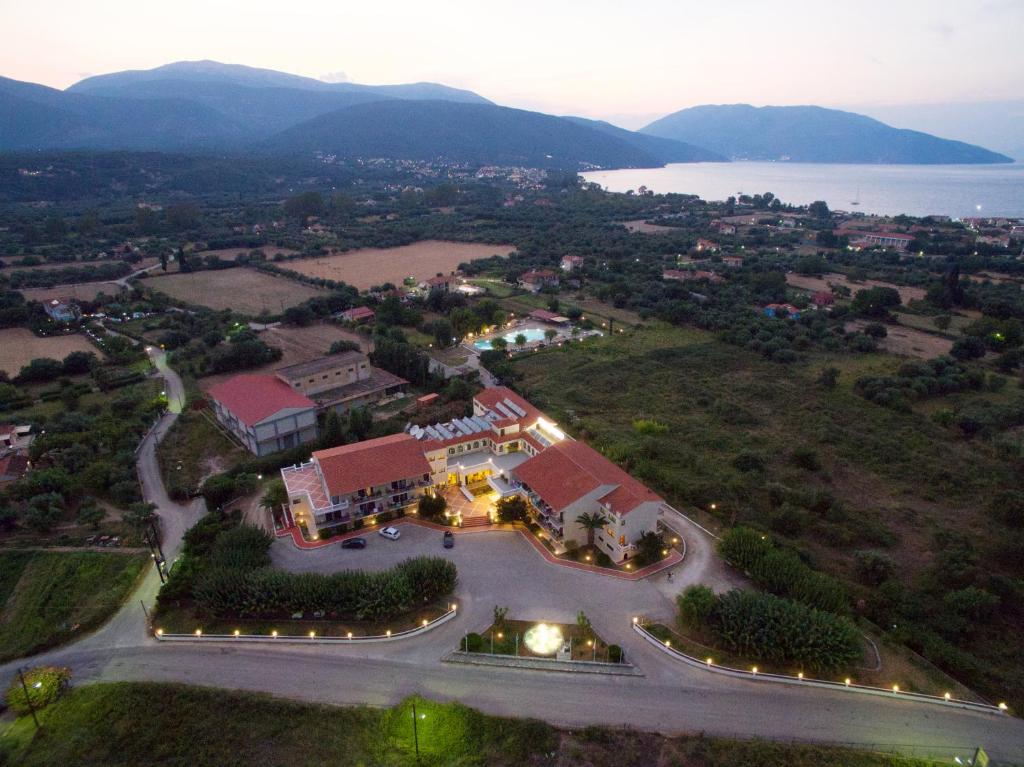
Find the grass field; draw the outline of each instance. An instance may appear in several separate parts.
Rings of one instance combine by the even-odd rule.
[[[134,584],[148,559],[145,555],[128,553],[18,551],[0,551],[0,599],[3,605],[0,615],[0,661],[5,661],[47,649],[77,637],[101,624],[117,610]]]
[[[341,281],[361,289],[389,282],[398,285],[408,276],[421,280],[431,277],[440,272],[446,274],[456,269],[459,263],[511,253],[515,248],[510,245],[502,245],[426,240],[404,246],[389,248],[365,248],[313,258],[290,261],[282,265],[287,269],[309,276]]]
[[[91,301],[102,292],[109,296],[117,296],[123,289],[114,282],[91,282],[84,283],[72,284],[41,288],[27,288],[19,290],[24,296],[27,301],[37,301],[42,302],[56,298],[70,298],[83,301]]]
[[[264,311],[277,315],[292,306],[324,293],[319,289],[285,278],[275,276],[247,268],[232,268],[150,277],[143,283],[148,287],[185,303],[209,307],[216,310],[231,309],[241,313],[255,316]]]
[[[225,471],[244,460],[249,454],[230,440],[203,414],[196,411],[186,411],[173,425],[165,438],[157,445],[157,456],[164,482],[170,492],[178,487],[190,494],[199,487],[203,480],[213,474]]]
[[[716,340],[704,331],[659,326],[569,347],[546,349],[515,361],[527,396],[666,495],[670,502],[707,508],[714,502],[721,517],[764,521],[767,510],[759,493],[765,478],[803,491],[824,490],[839,498],[849,512],[844,520],[808,523],[819,532],[806,542],[833,568],[844,567],[857,545],[870,546],[874,538],[897,538],[892,554],[913,571],[930,561],[934,526],[972,531],[987,524],[979,509],[993,489],[1013,484],[1012,468],[983,444],[963,441],[918,414],[904,414],[869,404],[851,390],[858,376],[891,372],[901,361],[888,355],[814,357],[806,363],[785,367]],[[796,447],[814,449],[823,467],[816,473],[793,466],[789,456]],[[646,437],[635,432],[632,422],[641,418],[654,419],[670,428],[664,437]],[[765,464],[764,473],[744,473],[731,464],[740,453],[755,453]],[[829,366],[840,368],[839,385],[832,391],[814,384],[820,369]],[[823,544],[830,538],[838,550]]]
[[[857,282],[850,281],[846,275],[839,273],[828,273],[819,277],[789,273],[786,277],[787,284],[794,287],[814,292],[819,291],[831,291],[830,285],[841,285],[849,288],[854,296],[859,290],[874,287],[891,287],[898,291],[904,305],[914,300],[923,300],[926,292],[924,288],[896,285],[881,281],[869,279]]]
[[[417,730],[414,742],[411,700],[389,709],[343,708],[290,702],[259,695],[155,683],[105,683],[76,688],[40,713],[41,731],[33,733],[31,718],[24,717],[0,729],[0,762],[29,766],[74,765],[81,767],[140,764],[191,767],[338,765],[342,767],[508,767],[526,765],[537,767],[648,767],[652,765],[794,767],[927,767],[937,763],[837,748],[723,740],[694,736],[673,738],[627,730],[592,727],[566,732],[535,720],[491,717],[464,706],[416,698]]]
[[[77,351],[94,352],[99,358],[103,354],[81,334],[44,337],[37,336],[26,328],[8,328],[0,330],[0,369],[12,376],[16,375],[22,367],[30,363],[33,359],[46,357],[61,360],[70,353]]]

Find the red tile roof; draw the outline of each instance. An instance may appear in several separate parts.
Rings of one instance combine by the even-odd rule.
[[[614,513],[627,514],[643,502],[662,502],[658,495],[584,442],[566,440],[555,444],[518,466],[512,473],[525,483],[556,511],[560,511],[579,499],[603,486],[608,487],[601,499]]]
[[[29,461],[27,456],[17,453],[12,453],[0,458],[0,480],[14,480],[19,479],[27,473]]]
[[[252,426],[285,409],[294,408],[316,408],[316,403],[293,389],[274,375],[238,375],[209,389],[208,395],[248,426]]]
[[[349,494],[360,489],[387,484],[400,479],[417,478],[430,473],[430,466],[424,454],[422,444],[409,434],[401,433],[315,452],[312,457],[318,462],[330,496]]]
[[[375,317],[375,312],[371,307],[360,306],[346,310],[341,313],[342,318],[348,320],[352,320],[369,319]]]

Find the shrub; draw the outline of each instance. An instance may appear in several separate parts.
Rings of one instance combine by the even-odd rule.
[[[732,464],[738,471],[745,472],[762,471],[764,468],[764,462],[760,455],[749,452],[742,452],[733,459]]]
[[[867,586],[877,586],[892,577],[896,572],[895,564],[891,558],[876,552],[868,551],[860,551],[855,554],[854,562],[857,578]]]
[[[255,568],[268,566],[270,562],[269,550],[273,540],[269,533],[260,528],[248,524],[235,527],[219,534],[213,546],[208,561],[211,566],[219,566],[241,568]]]
[[[791,464],[808,471],[817,471],[821,469],[821,464],[817,454],[813,449],[806,447],[797,447],[792,452],[790,458]]]
[[[609,662],[614,663],[621,663],[623,658],[623,653],[622,649],[619,645],[613,644],[607,648]]]
[[[440,495],[425,495],[420,496],[418,503],[418,514],[425,519],[433,519],[443,515],[447,507],[446,499]]]
[[[861,656],[860,636],[850,620],[790,600],[763,593],[734,590],[718,598],[709,621],[718,638],[731,650],[745,656],[782,664],[796,664],[801,668],[819,672],[830,671],[849,666]]]
[[[481,652],[483,645],[483,639],[481,635],[474,632],[469,632],[464,638],[461,648],[468,652]]]
[[[707,586],[696,584],[687,587],[682,593],[677,596],[677,603],[680,624],[687,628],[699,628],[705,624],[717,604],[717,598],[713,591]]]
[[[613,563],[611,559],[608,554],[602,551],[597,551],[595,558],[596,564],[603,567],[611,567]]]
[[[508,523],[518,521],[525,521],[527,517],[527,505],[523,498],[517,495],[502,498],[497,504],[498,515],[501,522]]]
[[[63,667],[41,666],[30,669],[24,673],[24,687],[19,675],[15,674],[5,696],[6,705],[19,715],[28,714],[33,708],[37,711],[56,701],[67,687],[71,676],[71,670]],[[25,693],[25,686],[28,690],[28,697]]]

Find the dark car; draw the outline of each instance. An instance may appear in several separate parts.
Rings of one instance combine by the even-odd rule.
[[[444,548],[453,548],[454,544],[454,536],[452,531],[445,531],[443,535],[443,544]]]
[[[356,537],[352,538],[346,539],[341,542],[341,547],[345,549],[363,549],[366,547],[367,543],[366,539],[361,537]]]

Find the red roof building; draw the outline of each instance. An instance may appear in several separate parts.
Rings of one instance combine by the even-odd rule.
[[[344,321],[358,323],[369,321],[374,319],[375,313],[372,308],[364,306],[359,306],[348,309],[342,312],[337,316]]]
[[[293,389],[276,376],[247,374],[235,376],[211,388],[207,393],[216,418],[248,449],[257,455],[265,455],[312,441],[317,436],[316,403]]]
[[[530,270],[521,275],[518,282],[520,286],[533,292],[537,292],[545,287],[557,287],[560,281],[558,274],[551,270],[545,269],[539,270]]]
[[[399,433],[378,438],[314,452],[312,457],[318,464],[324,478],[326,488],[331,498],[365,490],[402,480],[429,477],[430,467],[417,440],[408,433]]]

